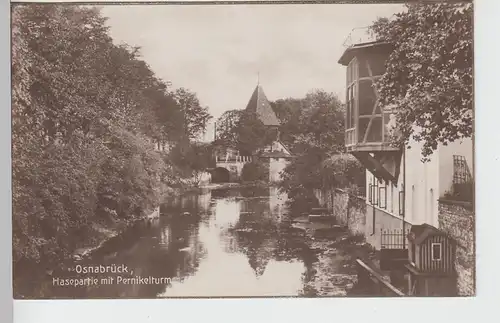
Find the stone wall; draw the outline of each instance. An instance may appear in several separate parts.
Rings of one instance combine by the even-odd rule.
[[[457,243],[455,263],[455,267],[457,274],[457,288],[459,296],[475,296],[475,215],[472,204],[473,203],[444,200],[439,200],[439,228],[450,235]]]
[[[314,194],[321,206],[327,208],[337,220],[339,224],[346,225],[352,234],[364,236],[367,243],[378,250],[381,248],[382,242],[382,230],[396,232],[395,230],[402,232],[403,225],[402,218],[393,215],[382,209],[367,205],[365,198],[356,196],[341,189],[333,189],[329,190],[315,190]],[[405,231],[408,232],[411,228],[411,224],[405,221]]]
[[[321,206],[327,208],[337,220],[339,224],[344,225],[354,234],[365,234],[365,224],[366,204],[364,198],[355,196],[341,189],[329,189],[327,190],[315,190],[314,194]]]
[[[347,221],[347,225],[350,231],[354,234],[364,234],[366,230],[366,203],[365,199],[360,197],[349,194],[347,214],[346,215]]]

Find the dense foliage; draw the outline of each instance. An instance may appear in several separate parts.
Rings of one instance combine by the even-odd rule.
[[[427,157],[436,149],[439,143],[446,144],[461,138],[472,136],[473,130],[473,7],[471,3],[441,3],[439,4],[410,4],[407,11],[396,15],[394,20],[382,19],[377,20],[371,29],[377,38],[393,44],[394,48],[386,64],[387,70],[377,85],[381,101],[385,105],[394,107],[395,114],[393,140],[396,145],[407,144],[410,138],[423,143],[422,154]]]
[[[168,160],[172,162],[182,177],[192,177],[194,184],[198,184],[201,179],[202,174],[206,172],[207,169],[215,167],[215,161],[213,157],[214,153],[212,144],[206,143],[181,141],[174,146],[167,156]]]
[[[238,150],[243,155],[251,155],[257,152],[259,149],[268,145],[275,139],[277,135],[276,130],[265,126],[255,113],[255,112],[244,110],[230,110],[223,114],[217,121],[217,145],[228,147]]]
[[[311,193],[313,189],[339,187],[348,187],[354,185],[363,185],[365,180],[359,181],[359,173],[364,174],[361,165],[352,157],[340,153],[344,151],[344,108],[336,96],[323,91],[317,90],[307,94],[305,98],[299,99],[288,99],[276,101],[272,105],[282,122],[282,126],[280,132],[282,140],[291,148],[295,157],[289,165],[285,168],[280,185],[295,202],[297,206],[301,205],[307,208],[313,198]]]
[[[244,182],[267,182],[269,178],[269,172],[268,165],[259,160],[255,160],[251,162],[244,165],[242,171],[241,177]]]
[[[332,188],[342,188],[353,194],[361,196],[365,194],[364,192],[366,177],[366,171],[355,157],[350,154],[339,153],[331,156],[322,163],[322,169],[323,187]]]
[[[330,154],[344,150],[344,109],[338,98],[334,95],[321,90],[315,90],[307,94],[304,98],[298,99],[293,98],[275,101],[272,105],[282,123],[280,130],[280,136],[285,144],[295,151],[301,153],[307,150],[315,154],[321,159]]]
[[[105,228],[127,224],[158,203],[161,183],[171,181],[171,168],[153,147],[153,142],[167,142],[187,140],[197,137],[204,129],[209,116],[205,108],[201,108],[195,94],[183,89],[172,93],[169,89],[170,84],[158,78],[140,57],[139,48],[114,45],[102,16],[97,9],[91,7],[31,4],[14,6],[12,13],[12,89],[13,257],[15,268],[26,268],[30,262],[49,262],[66,256],[77,248],[86,246]]]
[[[207,122],[213,117],[208,112],[208,107],[202,107],[195,93],[181,87],[174,92],[174,98],[183,115],[182,118],[183,121],[182,134],[186,134],[187,138],[193,140],[197,138],[206,131]]]
[[[238,140],[236,130],[236,128],[243,112],[243,110],[228,110],[221,115],[216,121],[216,141],[222,146],[234,148],[236,147]]]

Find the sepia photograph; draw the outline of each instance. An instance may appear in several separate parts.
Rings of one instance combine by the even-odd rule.
[[[474,121],[474,7],[472,2],[328,3],[258,2],[180,2],[170,3],[11,3],[12,259],[13,299],[113,299],[327,297],[472,297],[476,295],[476,247]]]

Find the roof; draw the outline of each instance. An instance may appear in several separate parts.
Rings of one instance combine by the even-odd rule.
[[[279,120],[276,115],[263,91],[262,87],[259,85],[257,85],[247,105],[246,110],[255,112],[257,116],[262,123],[267,126],[279,126],[280,124]]]
[[[345,50],[338,62],[338,63],[342,65],[347,66],[351,61],[360,51],[375,50],[380,50],[387,51],[393,47],[390,43],[379,41],[375,41],[373,42],[361,43],[351,46]]]
[[[425,241],[429,236],[441,235],[442,236],[447,236],[444,232],[428,224],[424,224],[420,225],[413,225],[410,232],[409,240],[418,245]]]
[[[291,151],[290,150],[281,140],[277,140],[278,143],[282,145],[281,146],[285,149],[286,153],[289,153],[287,154],[291,155]]]

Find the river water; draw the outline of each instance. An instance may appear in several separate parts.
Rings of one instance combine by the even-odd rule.
[[[286,195],[272,188],[259,188],[207,189],[199,193],[169,199],[160,208],[161,217],[146,225],[139,226],[128,233],[125,241],[109,252],[72,264],[62,273],[56,273],[47,279],[42,298],[144,298],[199,297],[298,296],[306,294],[305,290],[316,274],[313,263],[318,263],[317,254],[306,245],[303,231],[291,226]],[[108,266],[107,273],[93,273],[95,266]],[[117,273],[113,268],[121,268],[122,273]],[[91,273],[84,273],[84,268]]]

